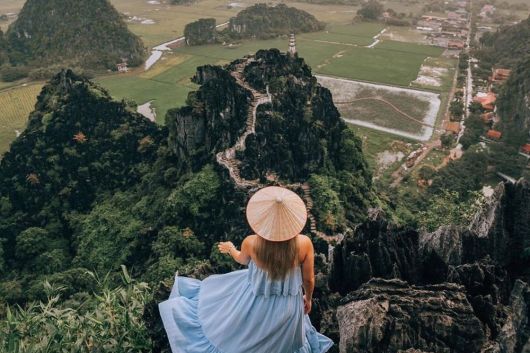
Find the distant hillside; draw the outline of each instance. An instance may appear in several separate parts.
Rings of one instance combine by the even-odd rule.
[[[9,59],[12,64],[33,66],[37,67],[60,63],[86,68],[101,69],[115,69],[117,63],[121,62],[124,57],[132,67],[141,64],[146,53],[142,41],[128,30],[120,15],[108,0],[93,0],[89,1],[79,0],[28,0],[21,11],[18,18],[9,28],[6,34]]]
[[[503,27],[494,33],[485,33],[480,40],[481,48],[478,54],[481,61],[481,65],[488,64],[509,67],[513,67],[520,60],[526,56],[530,56],[530,15],[527,19],[522,21],[515,25]]]
[[[530,55],[526,55],[526,59],[520,61],[515,67],[505,85],[501,88],[498,100],[497,108],[499,114],[502,118],[501,122],[505,132],[509,134],[511,142],[517,145],[525,143],[530,132],[530,103],[529,99],[530,95]]]
[[[265,4],[257,4],[238,13],[236,17],[230,19],[228,31],[243,37],[268,38],[283,34],[310,32],[322,30],[324,28],[324,24],[316,19],[313,15],[301,10],[281,4],[274,6],[269,6]]]

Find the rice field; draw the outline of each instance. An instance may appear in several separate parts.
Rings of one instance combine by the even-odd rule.
[[[320,83],[332,92],[334,101],[342,116],[348,123],[366,127],[414,140],[425,141],[429,139],[434,131],[434,127],[441,102],[437,94],[429,92],[348,80],[322,76],[317,76]]]
[[[37,96],[42,88],[41,83],[7,90],[0,92],[0,156],[8,150],[11,142],[17,137],[17,134],[22,132],[25,127],[29,113],[33,111]]]

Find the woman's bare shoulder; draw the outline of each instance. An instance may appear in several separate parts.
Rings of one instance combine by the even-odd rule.
[[[251,250],[254,246],[256,239],[257,235],[253,234],[254,235],[248,235],[243,241],[241,246],[243,247],[241,248],[247,248],[245,249]]]
[[[299,236],[298,234],[298,238],[299,246],[302,247],[312,247],[312,242],[310,238],[306,235],[300,234]]]
[[[306,257],[309,253],[310,254],[313,249],[313,245],[311,240],[308,236],[301,234],[298,237],[298,245],[300,258],[302,262]]]

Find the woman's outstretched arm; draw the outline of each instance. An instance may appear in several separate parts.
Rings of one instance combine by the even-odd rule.
[[[247,265],[250,260],[250,241],[251,243],[250,237],[246,237],[243,241],[241,247],[241,251],[238,251],[234,244],[230,241],[226,242],[221,242],[218,244],[218,248],[221,253],[228,254],[237,262],[243,265]]]

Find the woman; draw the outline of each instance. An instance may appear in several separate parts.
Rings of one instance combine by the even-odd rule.
[[[236,271],[222,275],[213,275],[202,281],[177,276],[169,299],[159,305],[161,315],[173,353],[324,353],[333,345],[331,340],[317,332],[311,323],[307,314],[311,311],[311,302],[314,286],[314,251],[310,238],[299,234],[305,225],[308,216],[304,203],[294,192],[278,187],[267,187],[257,192],[250,200],[247,207],[247,221],[256,234],[245,237],[240,251],[230,242],[221,242],[218,249],[243,265],[248,265],[248,269]]]

